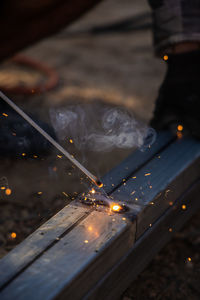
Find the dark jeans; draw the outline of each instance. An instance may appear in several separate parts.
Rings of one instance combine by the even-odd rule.
[[[174,44],[181,42],[197,41],[200,42],[200,0],[148,0],[151,7],[153,11],[153,24],[154,28],[153,32],[154,38],[155,51],[158,56],[162,55]]]

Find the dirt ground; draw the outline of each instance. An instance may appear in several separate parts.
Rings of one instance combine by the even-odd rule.
[[[146,125],[151,117],[157,93],[165,72],[165,65],[163,61],[154,57],[153,52],[151,33],[151,28],[121,32],[94,34],[89,34],[88,30],[95,26],[100,26],[132,17],[150,15],[150,10],[145,0],[106,0],[73,25],[54,36],[40,42],[21,53],[47,64],[55,69],[59,77],[57,88],[43,94],[34,94],[30,96],[10,95],[26,112],[30,112],[39,119],[51,124],[49,114],[50,110],[65,109],[78,104],[89,106],[94,116],[91,120],[91,126],[95,125],[101,117],[99,113],[95,115],[102,108],[124,107],[131,112]],[[1,190],[0,211],[0,258],[47,219],[63,207],[80,192],[88,186],[84,180],[80,180],[80,174],[75,171],[70,164],[61,158],[55,150],[50,149],[48,156],[33,154],[31,158],[27,159],[20,153],[16,159],[0,158],[0,183],[1,187],[11,188],[12,194],[7,196],[4,189]],[[200,213],[198,213],[187,223],[182,231],[174,236],[170,243],[158,254],[150,264],[127,289],[121,299],[200,299]],[[89,151],[77,151],[69,139],[62,144],[83,162],[93,172],[99,176],[105,173],[124,158],[133,149],[123,150],[114,149],[110,152],[96,154]],[[0,66],[0,83],[12,85],[16,83],[31,85],[41,81],[41,74],[22,68],[13,69],[9,62]],[[148,23],[151,17],[147,17]]]

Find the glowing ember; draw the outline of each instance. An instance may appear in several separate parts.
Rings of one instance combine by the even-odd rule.
[[[178,125],[177,128],[178,131],[183,131],[183,126],[182,125]]]
[[[120,205],[116,204],[112,204],[110,207],[112,211],[118,212],[122,210],[122,207]]]
[[[163,58],[164,61],[167,61],[168,59],[168,55],[164,55]]]
[[[192,261],[191,257],[188,257],[187,259],[190,263]]]
[[[7,117],[9,116],[5,113],[2,113],[3,116]]]
[[[22,156],[26,156],[26,153],[22,153]]]
[[[186,210],[186,205],[183,204],[182,206],[182,210]]]
[[[7,188],[3,186],[2,185],[1,190],[5,190]]]
[[[147,173],[143,176],[150,176],[151,174],[152,173]]]
[[[11,189],[7,188],[5,191],[6,196],[7,195],[11,195],[12,192]]]
[[[95,189],[92,189],[90,192],[93,194],[95,194],[96,190],[95,192]]]
[[[169,232],[172,232],[173,231],[172,228],[169,228]]]
[[[17,233],[13,232],[11,234],[11,238],[15,239],[17,235],[15,234]]]
[[[104,187],[103,186],[103,183],[99,180],[98,180],[94,183],[100,188]]]
[[[71,139],[68,141],[73,144],[73,140]]]

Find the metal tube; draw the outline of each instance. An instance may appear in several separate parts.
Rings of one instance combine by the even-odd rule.
[[[0,97],[20,115],[33,127],[42,135],[54,146],[66,157],[78,168],[99,187],[102,187],[103,185],[101,181],[94,175],[90,172],[82,165],[69,153],[59,144],[46,132],[38,125],[22,110],[11,100],[4,94],[0,91]]]

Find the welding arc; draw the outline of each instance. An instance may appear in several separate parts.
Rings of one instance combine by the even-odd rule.
[[[5,95],[0,91],[0,97],[10,106],[22,117],[33,127],[43,136],[54,146],[66,157],[78,168],[91,180],[92,180],[94,184],[95,184],[99,187],[102,187],[103,185],[99,179],[90,172],[73,157],[59,144],[46,132],[39,126],[22,110],[11,100]]]

